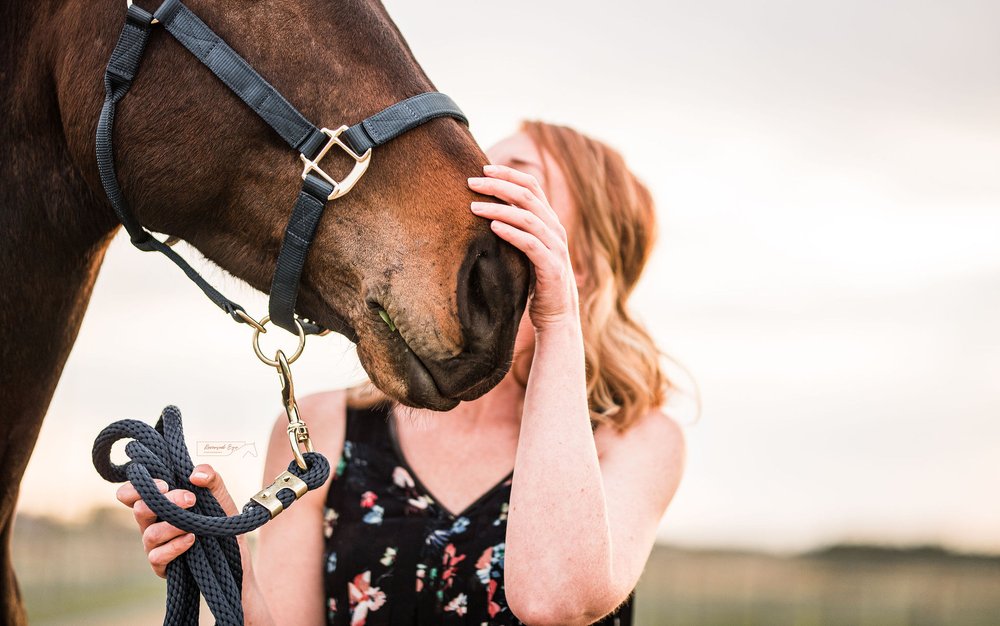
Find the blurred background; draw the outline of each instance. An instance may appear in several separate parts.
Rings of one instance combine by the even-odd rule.
[[[433,82],[464,107],[478,141],[488,147],[529,117],[570,125],[618,147],[657,198],[662,237],[632,303],[663,348],[691,370],[704,402],[698,421],[689,399],[674,405],[678,419],[688,425],[688,468],[636,597],[641,624],[1000,624],[1000,158],[1000,3],[990,0],[809,2],[720,0],[696,3],[576,0],[572,5],[518,0],[487,4],[440,0],[431,4],[387,0],[387,7]],[[234,455],[194,458],[218,466],[239,502],[259,489],[268,430],[281,410],[276,377],[252,355],[247,329],[226,322],[176,268],[157,256],[140,254],[121,237],[112,244],[22,486],[14,538],[16,562],[34,624],[158,623],[165,586],[149,572],[130,515],[90,465],[90,446],[102,426],[124,417],[154,421],[165,404],[182,407],[188,441],[233,442]],[[299,394],[353,384],[365,378],[349,342],[335,335],[311,341],[295,372]],[[266,310],[265,299],[203,262],[206,275],[251,311]]]

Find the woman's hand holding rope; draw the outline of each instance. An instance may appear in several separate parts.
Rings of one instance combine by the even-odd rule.
[[[116,496],[120,502],[131,509],[142,535],[142,542],[150,565],[158,577],[165,578],[167,565],[189,549],[194,543],[194,534],[186,532],[164,521],[157,521],[157,516],[145,503],[131,483],[126,482],[119,487]],[[209,489],[229,516],[238,514],[237,508],[222,479],[211,465],[204,464],[195,467],[189,479],[194,485]],[[154,480],[161,493],[177,506],[186,509],[192,507],[196,500],[195,494],[190,491],[182,489],[168,490],[167,483],[158,479]],[[237,539],[245,567],[249,562],[249,554],[247,550],[244,536],[240,535]]]

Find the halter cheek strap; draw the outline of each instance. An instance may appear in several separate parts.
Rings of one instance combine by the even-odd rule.
[[[152,14],[133,4],[129,5],[124,26],[107,67],[104,78],[106,96],[97,127],[97,159],[102,184],[116,214],[128,233],[133,244],[142,251],[160,251],[173,262],[218,306],[237,321],[257,325],[241,306],[222,295],[166,244],[156,239],[142,227],[130,209],[118,184],[114,164],[112,134],[116,105],[127,93],[137,73],[152,26],[159,23],[269,125],[292,148],[298,151],[304,164],[301,188],[291,214],[279,253],[270,291],[269,314],[271,321],[290,332],[296,333],[295,307],[302,270],[320,219],[328,202],[349,192],[368,168],[373,149],[428,121],[441,117],[450,117],[467,124],[465,115],[448,96],[435,92],[423,93],[397,103],[351,127],[342,126],[334,130],[317,127],[306,118],[198,17],[179,0],[167,0]],[[347,176],[338,181],[321,168],[322,159],[332,148],[339,148],[355,160],[355,165]],[[309,333],[322,332],[322,327],[304,320],[298,320]]]

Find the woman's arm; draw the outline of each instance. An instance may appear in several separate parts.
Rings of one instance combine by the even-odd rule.
[[[683,464],[683,438],[678,426],[659,411],[644,417],[624,434],[600,432],[603,456],[599,460],[587,404],[584,352],[577,292],[564,231],[534,178],[506,167],[490,166],[483,171],[492,178],[470,179],[472,189],[504,199],[513,206],[475,202],[473,211],[494,221],[494,232],[526,253],[535,267],[536,285],[529,312],[536,332],[536,345],[525,395],[508,520],[505,557],[505,593],[511,609],[522,621],[533,624],[589,624],[615,609],[631,592],[648,558],[659,522],[679,482]]]
[[[582,341],[578,330],[568,326],[560,330],[538,334],[534,359],[528,381],[516,459],[508,524],[505,569],[506,594],[513,612],[530,624],[589,624],[617,608],[635,586],[653,545],[658,524],[679,482],[683,464],[683,438],[677,425],[659,412],[648,415],[623,435],[601,430],[603,455],[598,459],[585,398]],[[556,587],[538,593],[545,580]]]
[[[323,582],[323,508],[330,481],[321,488],[310,492],[261,528],[255,561],[257,592],[266,604],[276,624],[293,624],[306,626],[326,624]],[[299,409],[310,430],[310,435],[316,450],[328,457],[333,471],[342,452],[345,433],[345,393],[339,390],[305,397],[299,401]],[[283,414],[277,418],[269,442],[263,479],[268,483],[286,469],[292,458],[287,435],[287,417]]]

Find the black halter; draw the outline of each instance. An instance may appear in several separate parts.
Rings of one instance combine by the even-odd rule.
[[[317,333],[324,330],[316,324],[295,318],[295,306],[300,278],[306,255],[327,202],[347,193],[365,172],[373,149],[430,120],[447,116],[468,123],[463,113],[448,96],[435,92],[424,93],[399,102],[351,127],[342,126],[335,130],[317,128],[189,9],[178,0],[165,0],[153,15],[129,1],[125,24],[108,64],[104,78],[106,97],[98,123],[96,149],[101,180],[109,200],[135,246],[144,251],[159,251],[180,267],[214,303],[238,322],[258,325],[240,305],[228,299],[206,281],[178,254],[143,228],[128,207],[117,182],[113,158],[112,133],[116,104],[126,95],[137,72],[152,26],[159,23],[281,136],[294,149],[300,152],[304,164],[302,187],[286,228],[270,290],[269,318],[277,325],[291,332]],[[354,169],[342,180],[336,180],[321,169],[320,161],[335,145],[355,160]]]

